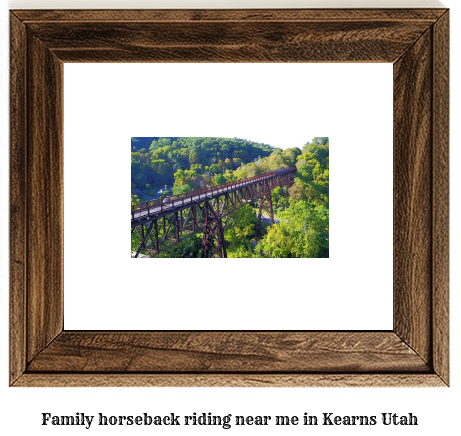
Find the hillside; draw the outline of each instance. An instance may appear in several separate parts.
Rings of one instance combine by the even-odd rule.
[[[214,177],[219,174],[223,174],[228,170],[236,170],[243,165],[268,156],[277,149],[269,145],[257,143],[235,138],[192,137],[131,137],[131,175],[132,189],[137,189],[148,195],[154,195],[158,190],[166,185],[170,186],[175,184],[175,172],[184,171],[177,176],[181,178],[187,178],[191,188],[195,189],[201,186],[201,182],[211,184]]]

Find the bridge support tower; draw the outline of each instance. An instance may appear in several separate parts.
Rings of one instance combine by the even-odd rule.
[[[259,202],[259,208],[257,220],[256,233],[257,240],[262,234],[262,222],[266,221],[262,217],[264,211],[269,217],[271,226],[275,223],[274,219],[272,203],[272,193],[270,183],[270,181],[265,181],[262,185],[260,189]]]
[[[217,212],[209,201],[206,201],[204,206],[205,224],[203,230],[203,234],[201,254],[201,258],[210,258],[212,257],[227,258],[227,254],[225,245],[223,225],[222,222],[221,214],[219,214],[219,203],[217,203]]]

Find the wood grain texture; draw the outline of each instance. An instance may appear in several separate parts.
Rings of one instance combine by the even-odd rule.
[[[447,384],[449,383],[449,55],[449,12],[447,11],[437,22],[434,27],[434,62],[433,119],[433,206],[433,260],[432,279],[433,293],[432,297],[433,315],[432,321],[433,335],[433,363],[434,369]]]
[[[394,330],[400,337],[414,348],[427,363],[431,361],[431,324],[432,256],[431,246],[432,220],[431,212],[432,206],[431,164],[432,156],[432,97],[430,92],[432,81],[432,34],[428,30],[405,54],[394,66]]]
[[[12,15],[10,23],[10,51],[11,61],[10,84],[12,91],[10,97],[10,217],[10,363],[10,383],[17,379],[26,369],[26,304],[27,300],[26,291],[26,276],[27,254],[26,246],[27,224],[27,206],[26,202],[27,192],[26,174],[25,170],[27,149],[26,139],[27,135],[26,102],[26,66],[25,62],[26,46],[26,36],[25,25]]]
[[[11,169],[11,384],[15,386],[147,386],[446,386],[448,382],[448,204],[444,197],[448,196],[448,16],[446,9],[399,10],[293,10],[95,11],[14,11],[11,15],[12,26]],[[63,62],[394,62],[394,332],[63,332],[63,115],[62,74]]]
[[[31,359],[47,345],[63,328],[63,110],[62,79],[63,71],[62,64],[36,37],[29,35],[27,40],[28,64],[28,92],[27,99],[28,121],[27,184],[28,222],[27,243],[28,267],[27,300],[28,326],[27,359]]]
[[[398,387],[444,387],[445,385],[437,375],[433,374],[358,374],[354,373],[334,374],[177,374],[173,375],[155,374],[120,374],[116,373],[92,374],[54,374],[26,373],[13,385],[17,387],[80,387],[84,386],[99,387],[146,387],[150,386],[161,387],[277,387]]]
[[[28,370],[32,372],[150,372],[202,372],[206,373],[221,372],[243,373],[248,372],[395,372],[429,372],[429,368],[395,333],[339,332],[222,332],[111,332],[104,333],[64,332],[29,364]]]
[[[394,62],[410,44],[427,30],[427,21],[417,21],[409,23],[364,21],[336,22],[301,21],[291,22],[199,22],[193,21],[186,26],[181,22],[135,23],[94,23],[89,31],[87,23],[32,23],[27,26],[58,58],[66,62],[271,62]]]

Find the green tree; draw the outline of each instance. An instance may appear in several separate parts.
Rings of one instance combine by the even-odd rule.
[[[137,205],[140,201],[137,195],[131,194],[131,205],[133,206]]]
[[[226,243],[228,244],[227,251],[229,257],[251,257],[252,253],[251,242],[255,235],[257,219],[256,215],[251,205],[247,204],[230,214],[224,235]]]
[[[286,209],[289,205],[289,201],[287,197],[286,196],[286,187],[281,188],[283,187],[278,186],[272,190],[272,201],[273,207],[276,211],[278,213]]]
[[[183,184],[185,185],[175,186],[173,188],[173,195],[177,195],[191,191],[192,191],[191,187],[187,184]]]
[[[278,215],[282,221],[270,229],[265,237],[257,244],[256,251],[263,254],[268,257],[281,258],[289,257],[302,258],[306,258],[327,257],[328,253],[329,239],[329,216],[328,209],[321,207],[315,207],[306,201],[302,201],[293,202],[288,209]]]
[[[157,257],[162,258],[195,258],[200,257],[201,246],[203,234],[201,233],[197,233],[182,241],[177,244],[173,247],[159,254]]]
[[[218,165],[216,164],[211,164],[209,168],[210,171],[214,174],[218,174],[220,171],[220,169]]]
[[[218,174],[214,177],[213,182],[213,184],[216,185],[218,185],[226,183],[226,179],[223,174]]]
[[[140,234],[137,233],[136,230],[132,233],[131,234],[131,253],[136,252],[141,244],[141,238]]]

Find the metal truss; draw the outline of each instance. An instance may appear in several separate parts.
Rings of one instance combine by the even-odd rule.
[[[267,228],[267,224],[271,226],[275,223],[274,218],[272,203],[272,196],[271,181],[266,181],[261,184],[259,196],[259,208],[257,220],[256,231],[256,238],[258,238],[263,234],[262,230],[264,224]],[[265,219],[263,215],[264,211],[269,217],[269,219]]]
[[[294,180],[294,171],[261,180],[256,183],[241,186],[233,190],[223,191],[206,198],[199,198],[182,204],[169,210],[161,210],[158,214],[150,215],[139,222],[132,222],[132,234],[136,234],[140,244],[131,257],[153,257],[170,248],[182,241],[199,232],[203,233],[201,257],[227,257],[224,236],[224,229],[229,215],[249,202],[260,198],[257,228],[257,236],[263,231],[263,227],[274,223],[271,194],[273,189],[278,186],[290,186]],[[265,219],[263,215],[264,211],[269,215],[270,220]]]
[[[203,236],[201,254],[201,258],[208,258],[215,257],[226,258],[227,254],[225,246],[223,225],[221,216],[218,211],[215,210],[210,202],[205,202],[205,226],[203,229]]]

